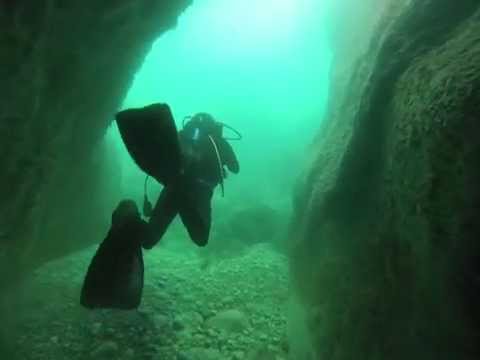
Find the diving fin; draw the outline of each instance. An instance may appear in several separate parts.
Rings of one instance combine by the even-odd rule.
[[[112,215],[112,225],[106,237],[97,250],[88,268],[81,291],[80,302],[82,306],[91,309],[99,308],[122,309],[135,309],[140,305],[144,283],[144,267],[141,242],[146,232],[146,224],[140,217],[133,201],[126,200],[121,202]]]
[[[168,104],[157,103],[141,108],[134,108],[121,111],[115,116],[122,139],[129,153],[135,162],[144,172],[153,177],[161,184],[165,185],[173,181],[178,175],[181,169],[181,154],[177,131],[172,113]]]

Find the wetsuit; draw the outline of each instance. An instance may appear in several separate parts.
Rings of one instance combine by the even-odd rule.
[[[162,237],[175,216],[179,215],[191,238],[199,246],[205,246],[208,242],[211,223],[211,201],[214,189],[223,179],[226,173],[224,167],[234,173],[239,173],[239,163],[230,144],[217,132],[210,128],[206,128],[194,122],[190,122],[178,133],[182,156],[182,170],[175,180],[165,185],[150,215],[149,225],[151,234],[144,242],[143,247],[148,249],[154,246]]]

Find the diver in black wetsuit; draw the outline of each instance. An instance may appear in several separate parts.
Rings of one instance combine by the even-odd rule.
[[[209,237],[211,221],[211,200],[215,186],[222,184],[227,172],[225,168],[234,173],[239,173],[239,165],[233,149],[222,135],[223,127],[229,126],[215,121],[211,115],[201,113],[193,116],[178,134],[168,106],[159,103],[140,110],[125,111],[127,122],[121,124],[128,128],[123,134],[127,147],[138,163],[142,164],[149,176],[154,176],[164,187],[153,210],[146,196],[143,212],[149,219],[148,223],[142,219],[134,200],[123,199],[112,214],[112,225],[107,235],[97,250],[88,268],[81,291],[80,303],[87,308],[108,308],[131,309],[137,308],[141,301],[144,279],[144,269],[142,247],[149,250],[161,239],[174,217],[178,214],[192,239],[198,246],[206,246]],[[158,137],[149,138],[154,146],[148,147],[149,130]],[[160,149],[160,154],[152,149]],[[130,123],[133,127],[128,129]]]
[[[150,235],[143,243],[143,247],[150,250],[162,237],[175,216],[179,215],[191,238],[199,246],[206,246],[209,237],[211,221],[211,200],[213,192],[217,185],[221,184],[223,192],[223,180],[227,174],[225,167],[231,172],[237,174],[239,170],[239,164],[231,145],[223,138],[222,133],[224,124],[216,122],[212,116],[206,113],[201,113],[194,115],[178,134],[182,158],[182,170],[175,180],[164,187],[153,210],[147,199],[145,199],[144,214],[149,218]]]

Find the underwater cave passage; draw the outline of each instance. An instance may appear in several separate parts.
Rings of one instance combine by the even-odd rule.
[[[244,359],[264,359],[268,356],[285,359],[288,349],[286,334],[286,309],[288,297],[288,268],[283,249],[294,183],[301,171],[306,149],[319,126],[327,99],[328,75],[331,57],[322,20],[323,13],[317,1],[271,0],[206,0],[194,2],[181,16],[176,27],[161,35],[154,43],[123,102],[122,109],[137,108],[156,103],[167,103],[171,108],[177,129],[181,130],[185,117],[205,112],[239,132],[243,139],[230,142],[240,164],[240,172],[224,178],[225,196],[216,188],[212,203],[212,222],[208,246],[200,248],[193,243],[180,220],[176,217],[158,245],[145,252],[145,286],[139,311],[97,310],[87,312],[77,306],[79,288],[97,245],[63,259],[48,264],[38,270],[30,285],[35,291],[31,302],[37,303],[36,315],[31,318],[18,344],[26,358],[47,359],[63,358],[82,359],[109,356],[138,359],[153,356],[163,359],[178,359],[184,353],[183,359]],[[105,137],[115,179],[121,183],[112,196],[117,202],[125,198],[134,199],[140,208],[145,192],[154,204],[163,187],[154,180],[148,182],[127,151],[114,122]],[[232,136],[231,128],[224,128],[224,136]],[[39,327],[43,330],[30,337]],[[63,299],[58,306],[58,293]]]

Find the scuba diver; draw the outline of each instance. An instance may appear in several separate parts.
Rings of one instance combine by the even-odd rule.
[[[173,219],[178,215],[194,243],[204,247],[208,242],[211,223],[211,201],[214,189],[220,184],[223,193],[223,181],[227,174],[227,170],[235,174],[239,173],[239,163],[233,150],[227,140],[238,140],[242,137],[236,130],[223,123],[217,121],[208,113],[199,113],[189,119],[178,133],[168,104],[153,104],[139,109],[129,109],[119,112],[116,116],[117,124],[125,146],[135,162],[148,175],[145,181],[145,190],[143,212],[148,221],[143,220],[135,202],[128,199],[122,200],[112,214],[112,225],[107,235],[97,250],[88,268],[81,291],[80,301],[83,306],[91,309],[101,308],[133,309],[138,307],[141,301],[144,281],[144,267],[142,249],[151,249],[162,238]],[[147,179],[151,176],[164,186],[154,208],[146,196]],[[223,136],[223,128],[228,128],[237,134],[237,137],[228,139]]]
[[[211,221],[211,201],[214,189],[220,184],[223,193],[223,180],[227,175],[227,170],[235,174],[239,174],[239,164],[236,156],[231,146],[223,136],[223,129],[225,125],[216,121],[209,113],[199,113],[190,118],[178,135],[181,154],[181,169],[177,177],[163,188],[155,206],[153,210],[145,194],[144,203],[144,215],[150,218],[149,223],[151,235],[143,244],[145,248],[150,249],[161,239],[174,217],[178,214],[194,243],[200,246],[206,246],[209,237]]]

